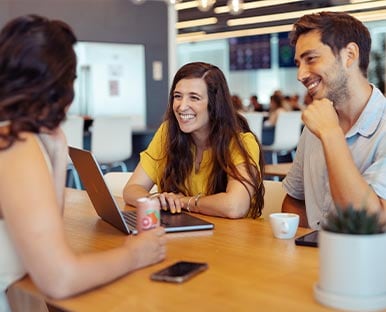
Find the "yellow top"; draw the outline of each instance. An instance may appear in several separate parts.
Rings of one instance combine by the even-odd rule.
[[[166,163],[166,158],[165,156],[167,152],[174,152],[165,150],[166,143],[165,145],[167,125],[164,121],[155,134],[147,149],[140,153],[140,163],[147,174],[157,186],[160,191],[160,183]],[[193,169],[188,181],[190,195],[200,194],[198,193],[207,194],[207,185],[212,164],[211,160],[212,152],[210,149],[204,151],[202,160],[198,171]],[[249,154],[258,165],[259,161],[259,147],[252,133],[241,133],[240,135],[241,139]],[[234,148],[234,144],[232,141],[230,145],[231,153],[231,159],[235,166],[243,163],[244,159],[238,150]]]

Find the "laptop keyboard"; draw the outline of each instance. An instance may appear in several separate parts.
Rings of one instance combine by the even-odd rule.
[[[123,211],[122,214],[124,219],[126,223],[127,224],[131,227],[135,228],[136,226],[136,212],[134,211]]]

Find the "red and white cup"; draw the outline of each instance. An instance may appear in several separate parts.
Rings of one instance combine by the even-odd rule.
[[[154,228],[160,226],[160,203],[158,198],[140,197],[142,198],[137,199],[137,203],[136,208],[137,206],[136,225],[137,231],[140,232]]]

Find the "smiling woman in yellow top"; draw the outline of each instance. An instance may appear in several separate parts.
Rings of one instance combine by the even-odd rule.
[[[255,218],[261,215],[263,204],[264,186],[262,182],[263,159],[259,142],[250,130],[245,119],[236,112],[232,105],[230,92],[223,74],[218,67],[200,62],[185,64],[175,75],[170,94],[169,105],[165,115],[165,119],[146,150],[141,153],[140,161],[125,188],[123,195],[126,203],[134,205],[139,197],[147,196],[154,183],[158,186],[160,203],[164,209],[169,209],[174,213],[179,213],[183,209],[204,214],[232,218],[240,218],[248,215]]]

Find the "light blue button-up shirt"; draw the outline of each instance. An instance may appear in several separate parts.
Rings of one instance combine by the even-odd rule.
[[[306,209],[309,226],[314,229],[319,229],[322,220],[334,205],[331,195],[325,159],[321,142],[307,127],[304,127],[298,146],[293,166],[284,180],[283,185],[287,192],[290,196],[300,200],[305,200]],[[373,86],[372,94],[367,105],[355,124],[345,135],[346,141],[350,149],[354,161],[361,174],[379,197],[386,199],[386,99],[380,91],[380,90]]]

